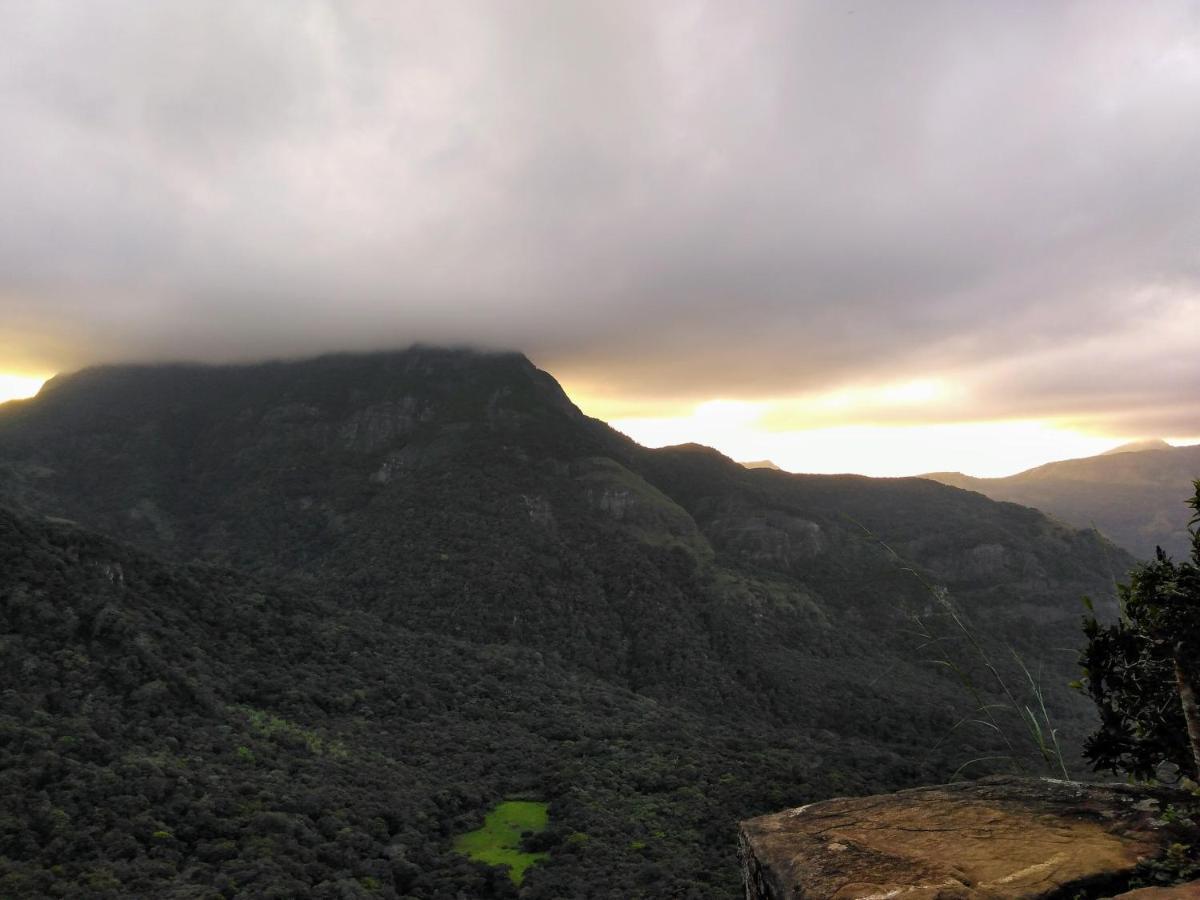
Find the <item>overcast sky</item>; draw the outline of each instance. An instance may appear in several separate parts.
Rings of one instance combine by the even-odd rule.
[[[1097,437],[1200,436],[1200,6],[1194,3],[676,2],[253,2],[0,3],[0,370],[47,373],[99,361],[159,358],[240,359],[446,340],[522,349],[598,411],[623,422],[684,416],[693,404],[715,400],[751,404],[756,430],[779,433],[818,426],[1038,421]]]

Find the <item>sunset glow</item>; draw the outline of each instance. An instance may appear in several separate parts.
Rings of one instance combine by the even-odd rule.
[[[899,426],[877,425],[846,425],[790,431],[767,430],[746,414],[741,404],[702,404],[692,415],[653,419],[626,419],[612,422],[615,427],[646,446],[663,446],[688,442],[705,443],[738,460],[769,459],[787,471],[815,473],[858,473],[875,476],[904,476],[936,471],[959,471],[983,477],[1008,475],[1053,460],[1095,455],[1118,445],[1122,440],[1078,433],[1046,421],[1011,421]]]
[[[251,362],[434,344],[523,352],[583,409],[646,443],[708,442],[732,456],[810,471],[1004,473],[1153,436],[1184,443],[1200,431],[1200,193],[1192,191],[1200,158],[1200,23],[1189,4],[1116,4],[1097,15],[1071,5],[880,4],[847,10],[837,4],[768,2],[737,13],[723,4],[556,4],[517,11],[433,5],[414,31],[403,3],[367,14],[351,3],[294,19],[259,6],[196,5],[202,29],[181,31],[176,4],[153,5],[134,28],[113,30],[106,4],[7,4],[0,29],[20,38],[0,84],[7,139],[0,146],[7,218],[0,223],[0,317],[5,321],[0,400],[34,394],[44,373],[130,362]],[[185,65],[164,51],[189,34]]]
[[[770,460],[787,471],[817,473],[858,473],[875,476],[903,476],[939,471],[958,471],[981,477],[1009,475],[1050,461],[1094,455],[1124,443],[1129,437],[1089,433],[1053,418],[965,420],[955,414],[964,407],[962,391],[938,379],[922,379],[898,383],[855,387],[807,396],[756,401],[719,399],[686,406],[649,406],[641,410],[580,392],[581,407],[646,446],[656,447],[687,443],[706,444],[737,460]]]
[[[16,399],[22,399],[35,396],[47,380],[48,376],[0,372],[0,403]]]

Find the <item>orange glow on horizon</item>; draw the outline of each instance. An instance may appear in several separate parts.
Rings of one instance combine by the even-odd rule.
[[[1034,420],[915,425],[846,425],[786,431],[757,429],[742,422],[717,423],[710,410],[699,416],[674,419],[631,419],[614,421],[613,426],[646,446],[664,446],[691,441],[711,446],[736,460],[768,459],[787,471],[813,473],[853,473],[879,477],[908,476],[940,471],[957,471],[980,477],[997,477],[1014,474],[1050,461],[1096,455],[1120,444],[1123,440],[1088,435],[1058,427],[1053,423]]]
[[[12,400],[29,398],[36,395],[51,376],[4,372],[0,372],[0,404]]]
[[[707,444],[736,460],[770,460],[788,472],[853,473],[879,477],[905,476],[952,470],[979,477],[1002,477],[1052,461],[1097,455],[1136,437],[1090,433],[1054,418],[963,420],[954,413],[968,397],[959,387],[936,379],[919,379],[900,383],[850,388],[798,397],[757,400],[718,399],[691,405],[663,401],[636,403],[619,397],[574,396],[584,411],[602,419],[645,446],[656,447],[687,443]]]

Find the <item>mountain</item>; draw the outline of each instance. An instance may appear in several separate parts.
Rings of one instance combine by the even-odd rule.
[[[1159,440],[1126,444],[1095,457],[1054,462],[1011,476],[1000,478],[976,478],[958,473],[932,473],[922,477],[983,494],[994,499],[1038,508],[1076,527],[1095,527],[1121,547],[1144,559],[1152,558],[1158,545],[1177,559],[1190,553],[1189,510],[1184,501],[1193,493],[1192,482],[1200,476],[1200,445],[1173,447]]]
[[[550,857],[529,871],[521,897],[730,897],[739,889],[732,841],[736,819],[832,794],[878,791],[946,777],[970,759],[1024,755],[1013,717],[998,731],[964,724],[974,705],[950,671],[997,695],[982,653],[1017,685],[1016,652],[1040,681],[1070,764],[1093,714],[1065,684],[1074,674],[1081,594],[1112,609],[1111,576],[1133,560],[1094,533],[1060,525],[1037,512],[925,480],[796,475],[745,467],[695,444],[649,451],[581,413],[552,378],[522,356],[420,347],[400,352],[231,367],[105,367],[55,379],[35,399],[0,406],[0,502],[7,560],[0,573],[6,643],[5,803],[0,895],[35,896],[66,879],[98,896],[270,896],[268,885],[288,896],[509,897],[508,879],[453,852],[453,837],[477,828],[497,801],[516,796],[548,802],[552,829],[536,839]]]

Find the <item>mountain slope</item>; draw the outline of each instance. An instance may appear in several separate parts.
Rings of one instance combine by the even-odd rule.
[[[395,627],[376,615],[314,600],[208,565],[169,566],[133,549],[65,525],[32,522],[0,509],[0,666],[6,687],[0,714],[0,896],[207,897],[400,897],[513,896],[506,878],[469,863],[452,851],[452,837],[476,827],[489,805],[515,792],[551,800],[552,830],[543,844],[552,857],[530,874],[525,897],[731,896],[738,885],[729,836],[739,816],[831,791],[877,789],[901,756],[857,742],[732,727],[674,709],[555,665],[521,648],[482,647]],[[823,759],[856,760],[856,770],[833,781],[821,768]]]
[[[1120,447],[1100,456],[1054,462],[1005,478],[976,478],[956,473],[933,473],[923,477],[984,494],[992,498],[1035,507],[1077,527],[1096,527],[1116,543],[1143,559],[1152,557],[1158,545],[1175,557],[1186,556],[1190,543],[1187,529],[1190,512],[1183,501],[1192,493],[1192,481],[1200,477],[1200,445],[1173,447],[1153,442]]]
[[[944,586],[992,632],[1024,642],[1021,621],[1049,618],[1062,647],[1075,637],[1076,597],[1106,592],[1109,551],[1095,540],[1054,526],[1037,516],[923,482],[796,476],[743,468],[710,451],[647,451],[578,412],[554,381],[520,356],[418,348],[407,352],[230,368],[187,367],[100,369],[57,380],[38,398],[0,413],[1,492],[26,508],[113,533],[177,559],[199,558],[276,578],[299,579],[358,607],[380,610],[406,627],[483,642],[525,644],[637,691],[743,715],[793,717],[812,703],[789,687],[794,678],[831,684],[876,677],[875,665],[823,665],[823,654],[868,660],[931,601],[918,581],[902,572],[879,542],[886,542]],[[744,650],[783,641],[804,649],[785,667]]]
[[[567,847],[529,875],[528,896],[728,896],[736,882],[728,827],[735,817],[826,794],[890,788],[948,774],[968,759],[1004,752],[992,730],[953,729],[970,704],[930,656],[942,647],[982,682],[989,676],[954,624],[967,621],[1002,670],[1013,648],[1042,676],[1051,709],[1071,751],[1091,721],[1085,701],[1064,689],[1073,672],[1081,594],[1110,597],[1112,575],[1133,561],[1097,536],[1058,525],[1038,513],[921,479],[878,480],[749,470],[704,447],[646,450],[578,411],[552,379],[520,356],[417,348],[405,352],[237,367],[119,367],[57,379],[36,399],[0,407],[0,494],[36,532],[47,515],[119,536],[169,561],[154,566],[224,572],[234,596],[260,584],[312,611],[287,621],[286,652],[255,659],[255,648],[272,645],[276,620],[239,615],[239,656],[178,608],[178,644],[210,657],[218,705],[251,706],[351,746],[361,740],[384,760],[416,754],[443,785],[461,785],[452,814],[414,826],[437,880],[482,878],[475,866],[445,862],[453,825],[476,827],[490,804],[512,793],[540,795],[566,828],[605,836],[589,852]],[[409,733],[397,696],[421,697],[438,684],[437,712],[437,727]],[[300,665],[307,685],[339,684],[346,704],[287,693]],[[454,748],[485,746],[492,732],[516,749],[494,765]],[[76,632],[68,628],[37,650],[47,660]],[[259,695],[243,689],[242,667],[272,688]],[[608,869],[604,882],[588,882],[595,865]],[[87,595],[83,583],[61,593]]]

